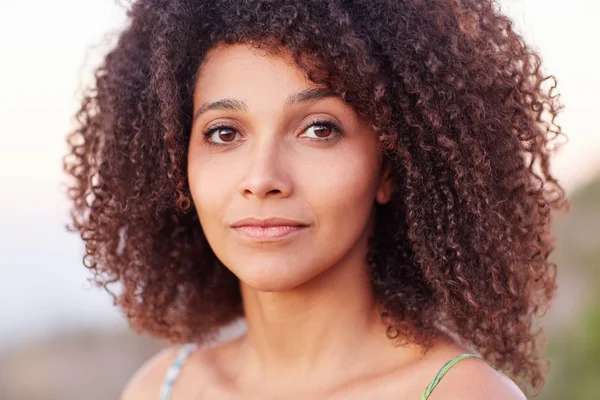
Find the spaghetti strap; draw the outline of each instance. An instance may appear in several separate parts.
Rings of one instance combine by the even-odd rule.
[[[482,357],[478,355],[472,354],[464,354],[457,356],[452,359],[445,364],[438,372],[433,379],[428,385],[419,400],[426,400],[431,394],[434,389],[448,370],[458,362],[463,359],[471,357],[475,358],[482,359]]]
[[[182,368],[185,361],[191,353],[197,348],[197,344],[187,344],[182,346],[181,346],[173,363],[169,368],[166,373],[160,389],[160,400],[171,400],[171,396],[173,385]]]

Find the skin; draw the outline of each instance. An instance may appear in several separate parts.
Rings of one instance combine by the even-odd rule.
[[[393,347],[380,320],[381,311],[373,301],[366,258],[368,237],[372,233],[376,204],[388,202],[394,185],[379,152],[375,135],[351,107],[339,98],[329,96],[288,103],[292,95],[316,88],[286,55],[269,56],[243,44],[215,46],[201,65],[194,96],[196,115],[192,129],[188,157],[188,175],[192,197],[204,232],[215,254],[239,278],[248,330],[241,338],[207,347],[191,355],[174,388],[174,399],[217,399],[246,398],[267,399],[344,398],[418,399],[429,381],[447,360],[467,351],[442,334],[427,354],[415,345]],[[429,399],[525,399],[520,390],[507,378],[479,360],[467,359],[456,365],[440,383]],[[154,397],[176,350],[172,347],[154,357],[132,378],[122,397],[128,400]],[[233,223],[249,216],[260,219],[276,217],[300,221],[304,226],[281,238],[249,237],[245,228],[231,228]],[[233,98],[240,109],[207,109],[207,104]],[[315,121],[331,121],[343,128],[341,134]],[[208,133],[216,124],[226,125]]]

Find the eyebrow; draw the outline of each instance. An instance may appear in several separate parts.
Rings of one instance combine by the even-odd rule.
[[[340,98],[340,96],[326,88],[312,88],[306,90],[294,93],[288,96],[285,102],[285,106],[288,107],[299,103],[303,103],[321,99],[333,97]],[[247,104],[240,100],[230,98],[228,99],[222,99],[217,101],[205,103],[195,111],[193,119],[196,120],[203,114],[211,110],[219,110],[238,111],[242,112],[248,110]]]

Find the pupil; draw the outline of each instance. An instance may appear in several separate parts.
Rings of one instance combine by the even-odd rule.
[[[315,133],[317,137],[326,137],[328,136],[330,132],[330,128],[326,126],[321,125],[317,125],[316,127],[315,125]]]
[[[224,141],[229,141],[233,140],[234,136],[233,131],[229,129],[221,129],[219,132],[219,138]]]

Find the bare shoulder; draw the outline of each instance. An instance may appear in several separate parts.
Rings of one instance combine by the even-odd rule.
[[[162,350],[156,354],[140,367],[136,373],[129,380],[121,395],[121,400],[137,400],[158,398],[161,385],[169,368],[175,360],[179,348],[175,345]]]
[[[185,349],[180,345],[169,347],[156,354],[143,365],[130,379],[122,393],[120,400],[139,400],[158,399],[162,385],[170,367],[175,363],[178,356],[182,355],[182,364],[171,389],[173,398],[200,398],[208,390],[214,387],[218,374],[218,360],[222,358],[224,354],[231,353],[231,348],[234,342],[227,342],[217,341],[200,344],[191,344]],[[230,356],[228,364],[234,364]],[[184,354],[179,351],[186,350]]]
[[[431,400],[526,400],[526,397],[516,384],[507,376],[496,370],[484,361],[476,358],[466,358],[454,365],[444,376],[428,398]]]

